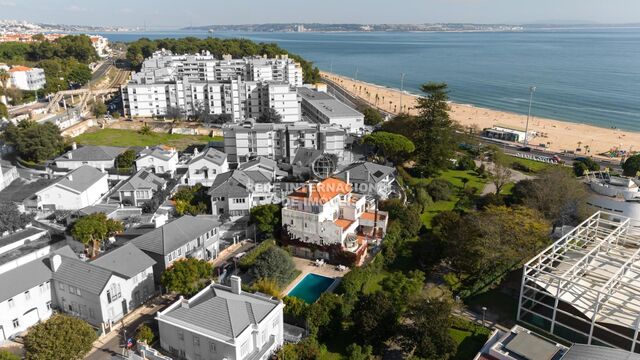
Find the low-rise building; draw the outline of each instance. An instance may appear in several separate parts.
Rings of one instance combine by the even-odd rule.
[[[163,271],[168,268],[176,261],[190,257],[205,260],[215,259],[219,251],[219,229],[220,223],[210,217],[186,215],[134,238],[131,242],[155,260],[154,272],[157,283]]]
[[[195,359],[262,360],[267,360],[273,352],[283,344],[283,312],[284,304],[279,300],[262,295],[253,294],[242,291],[240,278],[232,275],[230,287],[213,284],[207,287],[189,299],[181,298],[166,309],[157,313],[161,348],[178,358]]]
[[[353,193],[351,185],[346,181],[336,178],[329,178],[318,182],[309,182],[288,195],[282,210],[282,225],[292,239],[305,243],[326,247],[338,245],[345,251],[354,252],[361,261],[370,243],[379,243],[385,234],[388,220],[388,213],[377,209],[375,200]],[[305,254],[308,250],[303,248],[298,255],[310,257],[321,257],[329,259],[330,254],[326,251],[321,253]]]
[[[76,169],[84,165],[88,165],[100,170],[115,168],[115,161],[118,156],[128,149],[123,147],[101,146],[92,146],[90,145],[78,147],[73,142],[72,149],[54,160],[57,167],[71,170]]]
[[[393,185],[395,181],[395,169],[390,167],[369,162],[359,162],[350,165],[334,176],[349,182],[352,186],[354,192],[365,195],[374,196],[381,200],[387,200],[393,191]]]
[[[273,181],[279,180],[288,175],[286,171],[280,170],[276,161],[261,156],[245,163],[239,164],[238,169],[244,171],[258,171],[262,173]]]
[[[248,216],[251,208],[258,205],[271,204],[273,200],[273,187],[271,177],[266,176],[263,172],[255,170],[251,171],[234,170],[217,176],[209,191],[211,197],[212,211],[213,215],[234,217],[241,216]]]
[[[15,180],[19,178],[19,175],[15,166],[0,164],[0,191],[7,187]]]
[[[118,193],[121,204],[137,206],[141,206],[150,200],[157,192],[165,189],[166,185],[166,181],[147,170],[140,170],[137,172],[118,188]]]
[[[15,87],[21,90],[31,91],[35,91],[43,88],[46,82],[44,70],[40,68],[32,68],[24,66],[13,66],[8,71],[11,78],[11,84]]]
[[[517,325],[507,332],[496,329],[485,344],[474,360],[557,360],[564,359],[564,356],[568,350],[566,346],[550,340],[539,335],[523,327]]]
[[[200,154],[195,149],[194,156],[187,164],[187,169],[186,183],[190,185],[201,184],[204,186],[211,186],[213,183],[217,175],[228,171],[229,167],[226,154],[218,150],[209,147]]]
[[[313,122],[324,124],[332,124],[337,125],[350,133],[359,133],[363,131],[364,125],[364,115],[356,110],[341,102],[332,96],[324,92],[317,91],[304,87],[299,87],[297,90],[301,105],[302,115]]]
[[[109,188],[107,178],[107,174],[100,171],[93,167],[87,165],[83,165],[65,175],[50,182],[45,183],[45,187],[37,191],[31,196],[25,200],[25,204],[26,208],[52,211],[55,210],[77,210],[95,204],[108,192]]]
[[[151,170],[156,174],[174,174],[177,168],[179,158],[178,153],[175,148],[163,146],[155,146],[157,147],[143,149],[136,160],[136,167],[138,170],[147,169]]]

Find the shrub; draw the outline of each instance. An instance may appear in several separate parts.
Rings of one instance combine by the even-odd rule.
[[[579,177],[584,176],[586,171],[600,171],[600,165],[591,158],[585,158],[581,158],[577,160],[573,163],[573,168],[575,175]]]
[[[622,165],[623,170],[623,174],[626,176],[636,176],[636,175],[640,169],[640,154],[636,155],[634,155],[628,158]]]
[[[267,250],[275,245],[275,240],[270,239],[264,241],[258,245],[241,258],[238,262],[238,267],[245,271],[252,267],[259,256]]]
[[[449,200],[452,194],[452,184],[445,180],[441,179],[435,179],[427,185],[427,191],[434,201],[444,201]]]
[[[511,168],[517,171],[519,171],[529,173],[533,172],[531,168],[528,166],[522,163],[516,161],[511,164]]]
[[[148,325],[144,324],[143,324],[138,327],[136,332],[135,339],[138,341],[144,341],[147,345],[151,345],[155,339],[155,335],[152,330]]]
[[[274,279],[270,278],[260,278],[253,283],[250,289],[254,292],[258,292],[269,295],[273,297],[280,298],[280,294],[281,292],[280,287]]]
[[[466,156],[459,159],[458,160],[456,164],[456,168],[459,170],[463,170],[466,171],[470,170],[474,170],[476,169],[476,165],[474,160],[470,156]]]
[[[93,343],[97,337],[95,330],[87,322],[69,315],[58,314],[45,321],[34,326],[25,337],[24,342],[26,353],[26,359],[32,360],[82,359],[91,349]]]
[[[295,265],[291,256],[289,253],[282,249],[274,246],[269,248],[256,258],[254,265],[251,269],[251,273],[257,278],[271,278],[281,287],[289,283],[294,277],[296,273]]]
[[[0,360],[20,360],[20,357],[14,354],[7,350],[1,349],[0,350]],[[4,105],[2,104],[0,103],[0,105]]]

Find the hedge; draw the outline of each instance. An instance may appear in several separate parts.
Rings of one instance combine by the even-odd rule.
[[[252,267],[258,257],[268,249],[276,245],[275,240],[273,239],[269,239],[262,242],[241,258],[238,262],[238,267],[245,271]]]

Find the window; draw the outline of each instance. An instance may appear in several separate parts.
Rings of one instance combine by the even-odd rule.
[[[89,308],[89,314],[90,318],[95,319],[95,314],[93,308]]]
[[[13,298],[12,298],[8,300],[8,304],[9,308],[13,308],[15,305]]]
[[[12,324],[13,322],[13,327],[16,328],[18,328],[20,326],[19,321],[17,318],[15,319],[13,319]]]
[[[216,351],[216,347],[215,343],[211,342],[209,344],[209,350],[211,353],[215,353]]]
[[[81,296],[81,292],[79,288],[76,288],[76,294],[79,296]]]
[[[193,336],[193,345],[196,346],[200,346],[200,344],[199,337],[197,336]]]
[[[76,288],[73,286],[69,285],[69,293],[74,294],[76,293]]]
[[[30,293],[31,292],[27,291],[25,293],[24,291],[25,299],[26,300],[30,300],[31,296],[30,297]]]
[[[276,329],[274,328],[278,327],[279,324],[278,319],[274,319],[272,324],[272,328]]]
[[[183,330],[179,329],[178,328],[177,333],[179,340],[184,340],[184,335]]]
[[[65,290],[64,284],[63,283],[59,283],[59,289],[63,291]]]
[[[51,305],[51,301],[47,301],[46,306],[47,310],[51,310],[52,309]]]
[[[249,340],[248,340],[244,342],[241,347],[241,357],[244,358],[249,352]]]

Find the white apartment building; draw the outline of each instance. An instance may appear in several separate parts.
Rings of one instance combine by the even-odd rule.
[[[343,250],[361,254],[365,253],[369,243],[378,243],[385,235],[388,219],[388,213],[376,209],[375,201],[354,193],[347,177],[346,181],[336,178],[328,178],[316,183],[308,183],[289,194],[282,210],[282,225],[287,231],[291,237],[305,243],[325,246],[338,244],[342,246]]]
[[[21,90],[33,91],[38,90],[43,88],[46,82],[44,70],[40,68],[32,68],[24,66],[14,66],[8,70],[9,74],[11,78],[10,83],[15,87]]]
[[[326,153],[335,154],[340,159],[344,157],[345,138],[346,134],[345,130],[327,125],[313,124],[306,122],[299,122],[287,124],[259,123],[250,120],[239,124],[227,124],[223,127],[224,147],[230,163],[243,163],[260,156],[279,161],[291,162],[294,158],[299,148],[311,148],[324,151]]]
[[[297,90],[300,101],[303,116],[316,123],[337,125],[351,133],[357,133],[362,132],[364,125],[364,115],[354,109],[339,101],[331,95],[304,87],[299,87]]]
[[[233,59],[227,56],[220,60],[207,53],[196,55],[175,55],[165,51],[160,51],[144,61],[141,70],[132,76],[131,82],[122,88],[124,114],[134,117],[164,116],[169,108],[179,108],[186,117],[204,111],[214,115],[229,114],[235,123],[250,118],[257,118],[269,108],[275,109],[286,123],[300,120],[300,112],[295,87],[302,85],[302,71],[299,65],[285,56],[271,59],[260,57]]]
[[[181,298],[163,311],[157,313],[156,317],[158,321],[161,347],[175,357],[185,359],[266,360],[278,348],[283,344],[283,312],[284,304],[279,300],[263,295],[249,293],[242,291],[240,278],[232,275],[230,287],[214,284],[208,286],[190,299]]]
[[[92,45],[100,57],[104,57],[108,56],[110,52],[108,39],[102,36],[98,35],[91,35],[90,38]]]

